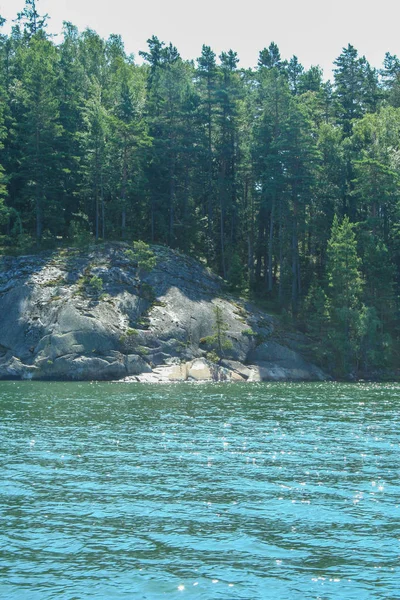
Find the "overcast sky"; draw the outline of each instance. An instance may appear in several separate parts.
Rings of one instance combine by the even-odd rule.
[[[330,76],[333,62],[341,52],[343,47],[350,43],[376,67],[381,67],[385,52],[400,55],[400,37],[399,30],[400,0],[380,0],[368,8],[366,0],[288,0],[284,1],[246,0],[236,3],[226,0],[199,0],[195,2],[178,0],[36,0],[39,14],[48,13],[51,18],[48,30],[53,33],[60,33],[64,20],[73,22],[80,30],[90,27],[106,38],[111,32],[122,35],[127,52],[132,53],[138,58],[138,51],[147,49],[146,40],[153,35],[176,46],[184,59],[195,59],[200,55],[202,44],[210,45],[217,54],[232,48],[237,52],[240,59],[240,66],[251,67],[256,65],[259,51],[274,41],[279,45],[282,58],[289,58],[295,53],[306,68],[317,63],[323,68],[326,77]],[[25,0],[0,0],[0,14],[10,22],[25,5]]]

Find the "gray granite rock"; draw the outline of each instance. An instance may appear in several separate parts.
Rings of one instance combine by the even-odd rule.
[[[126,254],[128,244],[114,243],[95,247],[86,252],[73,249],[35,256],[0,258],[0,378],[57,379],[83,380],[98,379],[187,380],[244,380],[318,379],[326,377],[319,369],[305,360],[299,351],[302,341],[300,334],[282,341],[282,331],[278,341],[274,339],[276,320],[266,313],[226,295],[221,279],[193,259],[165,247],[154,247],[158,265],[149,273],[140,272]],[[225,351],[221,364],[216,365],[206,359],[211,348],[203,340],[214,334],[215,306],[221,307],[229,348]],[[101,278],[101,289],[97,290],[89,283],[94,276]]]

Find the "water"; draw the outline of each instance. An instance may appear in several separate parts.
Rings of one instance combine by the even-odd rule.
[[[396,384],[284,384],[144,385],[140,384],[0,382],[0,598],[24,600],[143,599],[291,599],[399,599],[400,484],[399,480],[400,386]]]

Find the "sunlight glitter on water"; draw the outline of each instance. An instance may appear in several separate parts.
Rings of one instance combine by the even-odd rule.
[[[400,387],[395,385],[285,384],[170,386],[0,382],[0,462],[0,502],[2,525],[0,529],[0,597],[12,600],[89,599],[185,597],[202,600],[294,599],[315,598],[353,600],[397,598],[398,590],[399,497]]]

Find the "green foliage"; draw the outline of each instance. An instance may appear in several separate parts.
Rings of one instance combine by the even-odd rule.
[[[220,358],[218,354],[214,351],[210,351],[206,353],[206,359],[211,362],[217,364],[220,362]]]
[[[56,279],[52,280],[49,280],[43,283],[43,287],[51,287],[56,286],[64,282],[64,278],[61,276]]]
[[[214,334],[218,350],[222,355],[224,350],[232,349],[233,345],[231,341],[227,339],[227,332],[229,328],[223,317],[223,312],[220,306],[216,305],[214,308],[214,313],[215,321],[213,326]]]
[[[332,226],[331,237],[328,243],[328,296],[327,309],[330,325],[328,337],[330,343],[335,373],[339,375],[346,375],[356,369],[358,365],[361,337],[360,323],[362,311],[362,306],[361,302],[363,286],[360,269],[360,260],[357,253],[357,244],[352,224],[346,216],[340,224],[335,215]]]
[[[242,335],[251,338],[251,337],[255,337],[258,335],[250,328],[243,330],[241,332]]]
[[[68,236],[74,246],[80,247],[84,247],[88,245],[93,239],[91,234],[87,222],[86,224],[84,220],[80,221],[74,220],[70,223],[68,234]]]
[[[363,305],[360,316],[359,335],[361,340],[360,351],[360,369],[362,373],[368,373],[389,367],[393,365],[393,344],[391,335],[384,331],[381,320],[379,318],[375,307],[368,307]]]
[[[138,331],[137,330],[132,328],[128,328],[126,332],[127,337],[136,336],[138,335]]]
[[[378,88],[377,73],[372,69],[364,57],[359,57],[356,49],[349,43],[347,48],[343,48],[341,55],[336,59],[334,72],[335,82],[337,92],[336,97],[336,112],[339,123],[343,126],[344,135],[350,135],[352,130],[352,126],[355,119],[361,118],[367,109],[376,109],[378,95]]]
[[[210,345],[214,344],[215,340],[214,336],[207,336],[200,338],[199,342],[201,345],[205,345],[212,346]]]
[[[92,294],[100,295],[103,289],[103,281],[101,277],[94,275],[90,276],[89,269],[88,272],[84,275],[79,278],[76,283],[77,287],[77,291],[76,293],[81,295],[85,295],[89,289]]]
[[[135,329],[129,327],[125,332],[125,333],[120,336],[119,340],[121,344],[125,344],[129,339],[133,339],[138,335],[138,331]]]
[[[90,28],[80,33],[72,23],[65,23],[61,43],[46,35],[46,17],[39,14],[36,0],[27,0],[10,34],[0,34],[0,237],[3,253],[21,253],[67,243],[84,247],[96,240],[144,239],[192,255],[223,277],[234,292],[248,291],[266,310],[277,312],[288,327],[300,322],[325,366],[337,374],[363,372],[391,365],[390,354],[397,357],[400,346],[399,289],[400,277],[400,59],[387,52],[380,74],[349,44],[335,61],[334,82],[324,81],[320,67],[303,68],[296,56],[285,60],[275,42],[260,52],[257,69],[240,70],[236,51],[229,50],[217,56],[211,47],[204,45],[197,61],[184,60],[175,47],[153,36],[142,55],[146,64],[140,65],[126,54],[121,37],[114,34],[106,41]],[[126,254],[139,271],[139,295],[152,304],[155,293],[140,280],[156,266],[156,254],[140,240]],[[229,343],[222,316],[216,315],[213,336],[206,343],[221,356]],[[101,291],[99,281],[91,286],[89,274],[81,281],[78,293]]]
[[[154,269],[157,263],[157,259],[155,253],[151,249],[149,245],[144,242],[139,240],[134,242],[134,249],[125,251],[126,256],[134,263],[136,263],[139,269],[145,272],[149,272]]]
[[[137,347],[137,351],[140,355],[144,356],[147,356],[149,353],[149,349],[143,346],[139,346]]]
[[[233,347],[232,341],[228,339],[227,332],[229,328],[223,317],[223,312],[220,306],[215,305],[213,310],[214,314],[213,335],[204,337],[200,339],[200,344],[204,345],[210,349],[210,351],[215,352],[220,359],[225,355],[225,352],[229,352]]]
[[[227,275],[228,280],[230,288],[234,291],[240,292],[243,288],[245,284],[245,277],[243,263],[236,251],[232,256],[229,267]]]
[[[329,322],[328,301],[327,295],[320,285],[314,283],[310,288],[308,293],[304,301],[302,313],[302,318],[305,330],[312,339],[312,347],[316,356],[321,364],[326,367],[329,356],[328,343]]]
[[[16,126],[15,134],[18,145],[20,167],[18,174],[12,172],[10,184],[19,186],[19,194],[14,207],[19,210],[23,205],[24,220],[29,230],[36,238],[39,244],[47,228],[54,236],[62,230],[62,208],[60,211],[60,199],[62,192],[60,185],[63,178],[61,172],[62,166],[59,153],[55,150],[64,132],[60,122],[60,103],[57,94],[57,50],[51,42],[41,35],[33,35],[27,44],[18,48],[18,58],[22,72],[20,86],[16,87],[14,100],[19,108],[19,116]]]
[[[47,27],[47,23],[48,15],[40,16],[36,8],[36,0],[25,0],[25,6],[22,11],[17,14],[17,22],[23,25],[24,31],[27,36],[30,37],[37,34],[41,31]]]
[[[101,277],[94,275],[88,280],[89,285],[95,293],[99,294],[103,289],[103,281]]]

